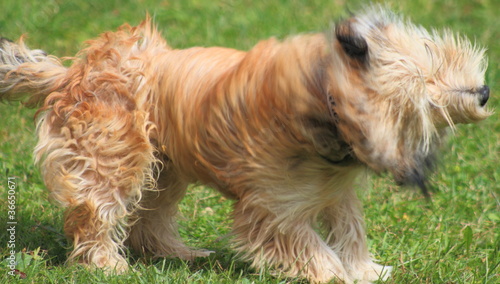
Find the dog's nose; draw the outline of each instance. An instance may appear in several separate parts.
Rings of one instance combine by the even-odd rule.
[[[490,90],[488,86],[487,85],[483,85],[478,91],[478,92],[480,96],[480,104],[482,108],[487,102],[489,98]]]

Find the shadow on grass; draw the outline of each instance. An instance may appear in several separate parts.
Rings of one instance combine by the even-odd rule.
[[[286,277],[275,271],[266,269],[262,271],[258,271],[251,267],[250,263],[240,260],[234,251],[230,249],[218,247],[214,253],[207,257],[200,257],[190,261],[186,261],[176,258],[161,258],[153,259],[145,257],[129,257],[130,262],[137,267],[143,266],[149,269],[153,266],[163,275],[173,281],[179,276],[184,277],[186,281],[195,283],[198,282],[196,277],[200,277],[211,283],[214,281],[222,283],[299,283],[310,283],[305,280],[290,278]]]
[[[61,227],[47,220],[40,221],[35,219],[26,212],[21,211],[17,213],[17,224],[14,225],[15,231],[12,238],[9,234],[0,234],[0,244],[11,244],[15,246],[7,246],[7,249],[2,251],[2,260],[8,255],[10,255],[10,249],[27,254],[38,249],[40,253],[48,263],[46,264],[56,266],[64,263],[66,259],[66,255],[70,247],[63,233]],[[0,222],[5,224],[8,222],[1,220]]]

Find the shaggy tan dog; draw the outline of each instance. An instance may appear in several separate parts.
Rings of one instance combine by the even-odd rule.
[[[0,98],[4,100],[22,99],[27,93],[29,106],[40,106],[37,127],[39,141],[34,153],[52,198],[67,208],[64,230],[75,246],[69,260],[123,271],[128,266],[122,252],[125,241],[136,251],[163,257],[195,258],[211,252],[191,250],[180,240],[175,219],[178,204],[190,183],[200,182],[213,187],[234,200],[233,229],[235,247],[244,259],[250,260],[255,267],[272,266],[292,276],[304,277],[316,283],[338,278],[348,283],[388,278],[390,268],[375,264],[367,249],[361,207],[353,189],[356,178],[366,167],[378,172],[388,171],[402,184],[419,186],[426,193],[426,177],[446,127],[483,120],[491,113],[484,108],[489,96],[489,88],[483,84],[486,65],[483,50],[449,32],[437,33],[403,21],[389,12],[377,7],[339,23],[328,33],[293,36],[281,42],[275,39],[263,41],[247,52],[218,47],[177,50],[169,47],[148,19],[137,27],[124,26],[116,32],[108,32],[91,41],[68,69],[55,57],[27,48],[21,39],[17,44],[4,39],[0,42]]]

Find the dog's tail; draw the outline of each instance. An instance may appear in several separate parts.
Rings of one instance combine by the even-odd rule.
[[[57,58],[47,55],[43,50],[31,50],[25,46],[22,37],[17,44],[5,38],[0,38],[0,101],[26,101],[26,105],[30,107],[35,107],[41,105],[49,94],[57,90],[62,87],[67,70]]]

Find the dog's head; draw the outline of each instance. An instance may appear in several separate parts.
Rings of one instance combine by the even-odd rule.
[[[373,7],[360,16],[355,16],[338,24],[334,30],[332,60],[329,91],[335,102],[333,108],[338,120],[339,128],[359,159],[376,171],[390,170],[398,181],[407,184],[416,184],[425,189],[425,173],[432,164],[431,157],[443,133],[442,129],[460,123],[476,122],[484,119],[492,113],[485,108],[490,91],[483,81],[487,63],[483,50],[465,38],[453,35],[449,30],[440,34],[436,31],[430,32],[409,22],[405,22],[397,16],[379,7]]]

